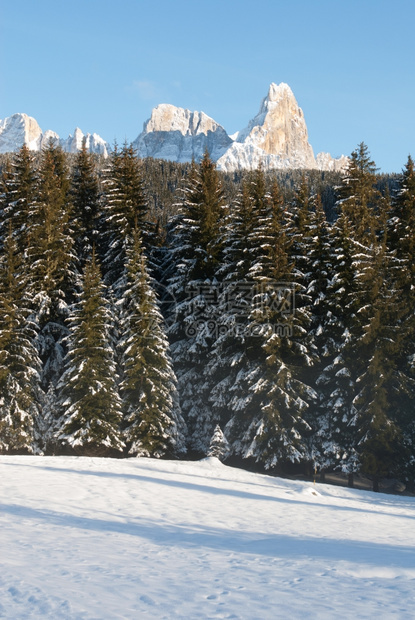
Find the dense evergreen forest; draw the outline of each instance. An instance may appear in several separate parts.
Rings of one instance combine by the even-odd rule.
[[[108,161],[91,155],[84,149],[71,156],[52,143],[38,155],[24,147],[16,154],[1,158],[0,200],[0,452],[116,456],[195,457],[213,453],[278,472],[298,463],[321,471],[340,470],[350,476],[360,472],[372,478],[375,491],[381,477],[397,477],[413,488],[415,473],[415,172],[410,156],[400,176],[380,177],[364,143],[357,147],[344,174],[310,171],[256,171],[226,176],[218,172],[207,154],[199,164],[180,165],[165,161],[139,160],[131,146],[116,147]]]

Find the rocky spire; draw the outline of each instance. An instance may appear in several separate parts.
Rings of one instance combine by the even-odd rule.
[[[238,144],[233,145],[218,162],[218,167],[227,170],[239,168],[238,161],[241,157],[243,151],[249,152],[252,168],[257,167],[260,162],[267,168],[285,168],[289,167],[308,168],[317,168],[312,148],[308,141],[308,133],[303,113],[296,100],[289,86],[284,83],[278,84],[272,83],[269,88],[268,94],[262,101],[258,114],[249,122],[248,126],[239,133],[236,141]],[[238,145],[243,145],[243,149]]]

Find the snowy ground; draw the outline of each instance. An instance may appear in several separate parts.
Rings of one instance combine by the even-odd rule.
[[[35,618],[59,620],[72,619],[205,619],[228,618],[252,620],[311,618],[325,619],[406,618],[415,618],[415,500],[331,486],[289,481],[253,474],[223,466],[213,458],[195,463],[136,459],[120,460],[56,457],[5,457],[0,457],[0,617],[11,619]]]

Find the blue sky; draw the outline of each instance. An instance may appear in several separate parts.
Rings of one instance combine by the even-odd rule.
[[[415,157],[415,35],[415,2],[411,0],[209,0],[0,0],[0,120],[16,112],[25,112],[36,119],[43,130],[52,129],[64,138],[78,126],[85,132],[95,132],[111,143],[135,140],[156,104],[168,103],[194,110],[202,110],[232,133],[244,127],[257,112],[271,82],[289,84],[303,110],[314,152],[327,151],[334,156],[351,153],[362,140],[366,143],[378,167],[385,172],[400,172],[410,153]]]

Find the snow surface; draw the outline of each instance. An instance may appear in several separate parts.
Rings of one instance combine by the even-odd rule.
[[[88,458],[2,456],[0,462],[0,617],[16,620],[25,618],[94,620],[101,619],[256,619],[415,618],[415,499],[279,479],[227,467],[212,457],[199,462],[161,461],[142,458],[121,460]]]

